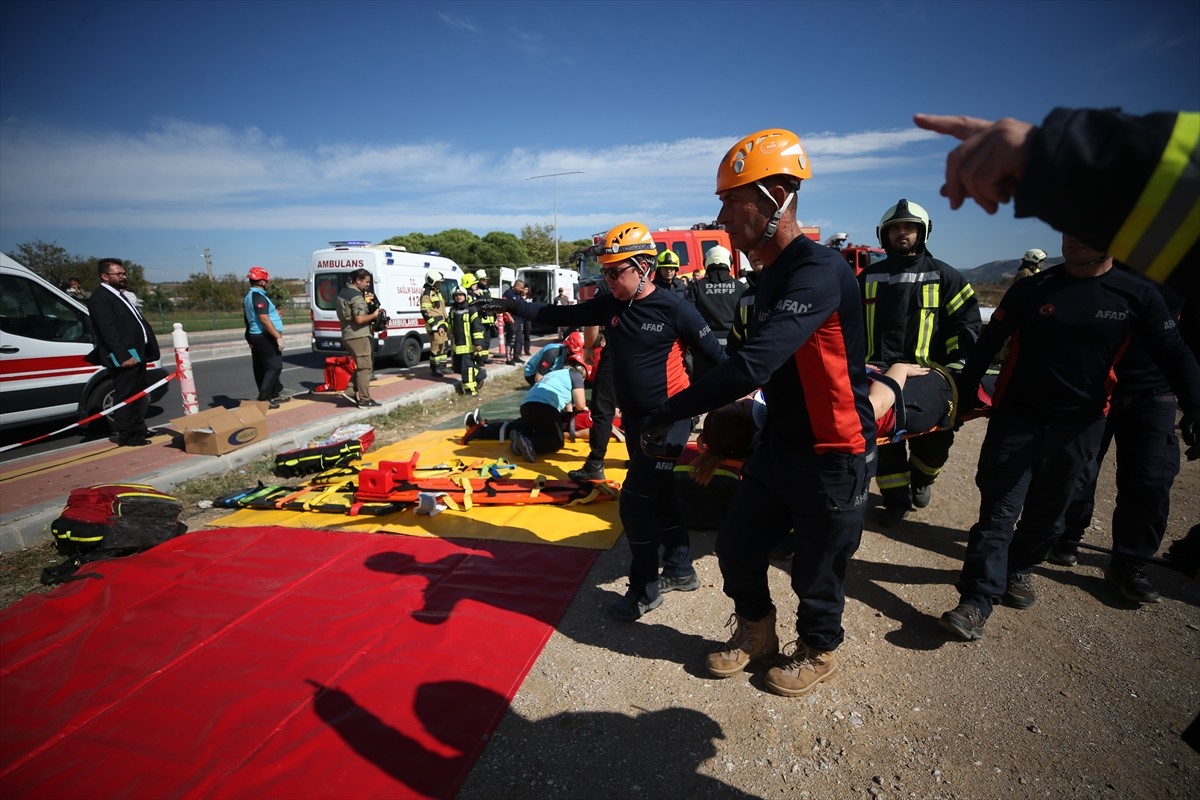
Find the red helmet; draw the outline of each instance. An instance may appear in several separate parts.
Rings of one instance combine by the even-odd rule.
[[[595,364],[587,364],[582,354],[570,353],[566,360],[566,364],[569,368],[573,365],[582,372],[585,379],[589,381],[593,379],[595,368]]]
[[[269,272],[260,266],[252,266],[249,271],[247,277],[249,281],[270,280]]]
[[[581,356],[585,347],[585,341],[583,333],[579,331],[572,331],[564,340],[564,344],[569,354],[573,356]]]

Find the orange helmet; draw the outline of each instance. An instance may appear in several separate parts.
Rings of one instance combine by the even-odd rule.
[[[250,281],[269,280],[270,279],[268,271],[260,266],[254,266],[249,269],[247,279]]]
[[[619,224],[608,231],[596,245],[597,261],[605,266],[623,261],[640,254],[652,259],[657,257],[657,248],[646,225],[633,221]]]
[[[812,178],[811,167],[806,153],[797,135],[785,129],[766,129],[745,137],[731,148],[722,160],[718,168],[716,186],[717,194],[739,186],[755,182],[774,175],[788,175],[800,180]]]

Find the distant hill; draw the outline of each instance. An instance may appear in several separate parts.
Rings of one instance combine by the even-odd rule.
[[[964,271],[964,274],[972,284],[1009,283],[1013,278],[1020,263],[1020,259],[1009,259],[988,262],[969,270]],[[1060,258],[1048,258],[1043,262],[1044,268],[1062,263],[1064,259]]]

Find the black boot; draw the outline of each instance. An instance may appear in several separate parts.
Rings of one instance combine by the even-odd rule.
[[[573,481],[580,483],[591,481],[602,481],[606,479],[603,462],[589,458],[585,462],[582,468],[577,470],[572,470],[568,472],[568,478]]]

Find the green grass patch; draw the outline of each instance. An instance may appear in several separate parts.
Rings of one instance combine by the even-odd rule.
[[[149,306],[142,311],[156,334],[172,333],[174,322],[182,323],[185,330],[194,332],[203,331],[236,329],[246,326],[242,310],[215,310],[211,311],[197,310],[161,309]],[[280,309],[281,316],[286,326],[309,324],[310,318],[307,308],[303,309]]]

